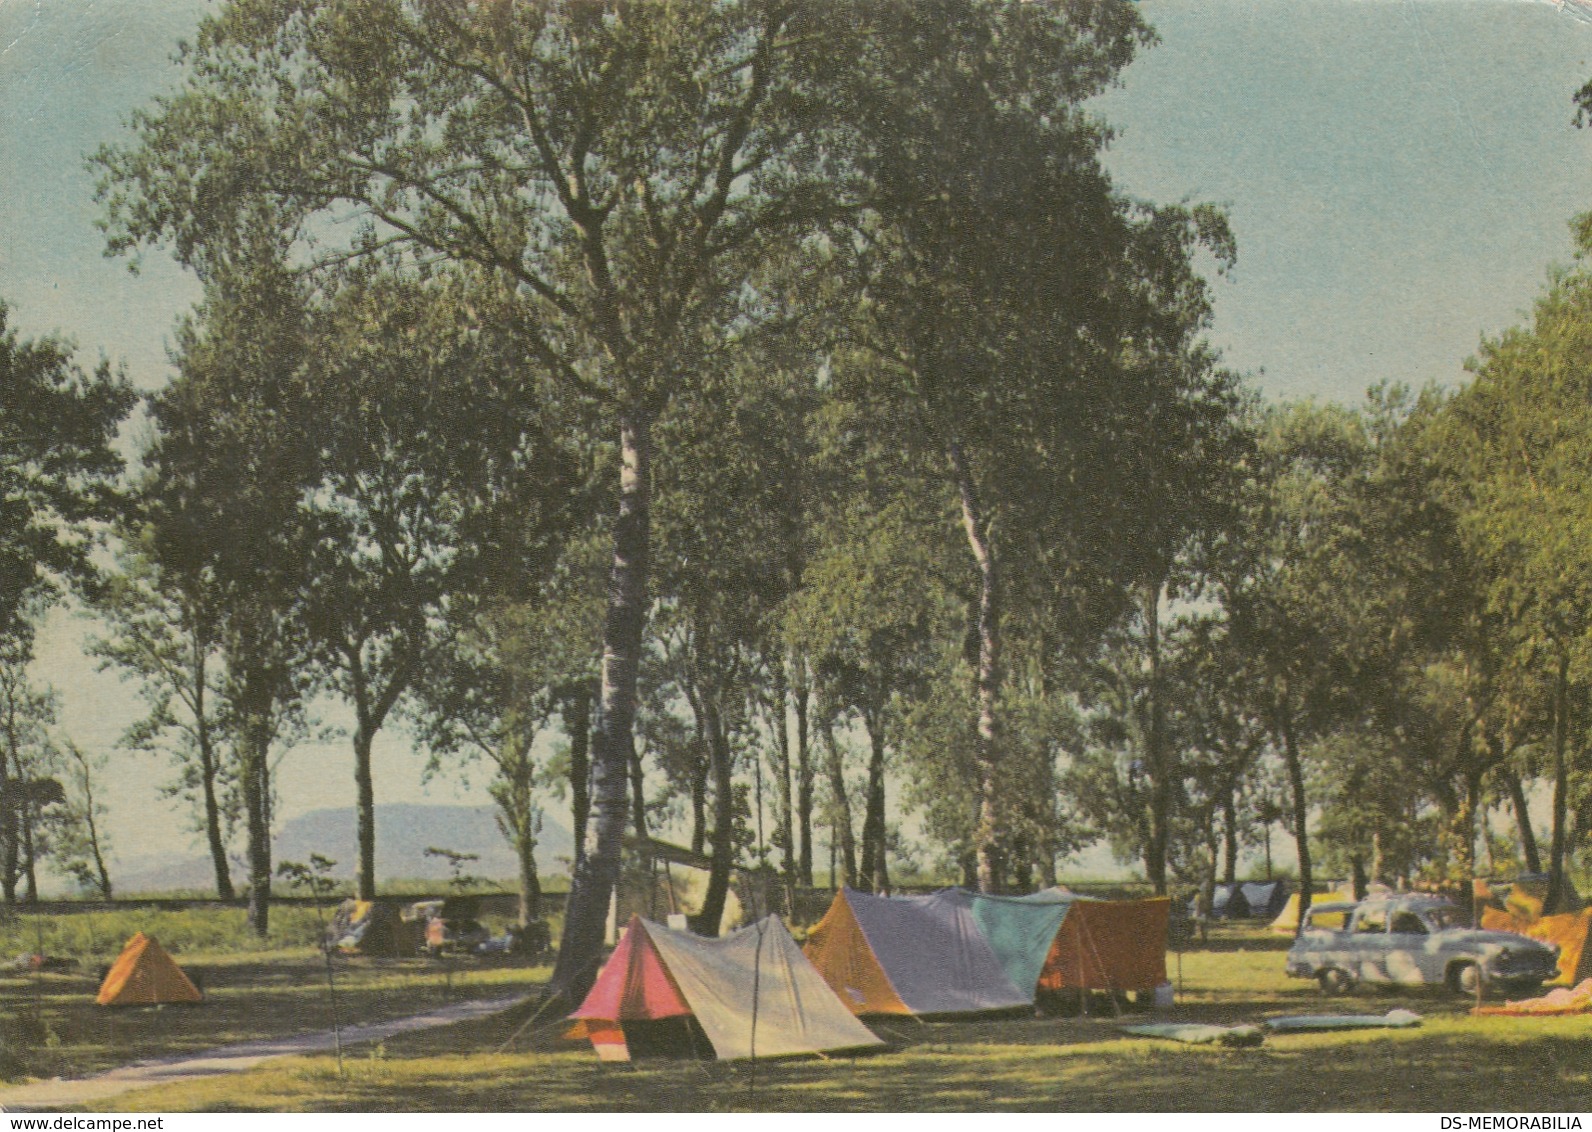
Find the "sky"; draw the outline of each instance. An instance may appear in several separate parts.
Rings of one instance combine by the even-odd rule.
[[[1093,107],[1118,129],[1107,163],[1125,192],[1150,201],[1209,201],[1226,207],[1240,249],[1235,271],[1213,282],[1213,342],[1270,399],[1310,397],[1352,403],[1377,381],[1458,383],[1481,338],[1524,320],[1550,266],[1572,258],[1568,220],[1592,206],[1592,132],[1574,128],[1572,95],[1592,74],[1592,23],[1547,0],[1143,0],[1139,8],[1161,37]],[[125,260],[105,259],[86,154],[121,137],[127,116],[176,82],[172,53],[207,5],[197,0],[0,0],[0,296],[23,337],[59,332],[74,340],[85,365],[106,356],[143,389],[158,388],[170,375],[166,352],[175,320],[197,297],[191,281],[160,251],[147,253],[136,276]],[[82,642],[95,626],[63,609],[44,627],[36,675],[63,695],[63,731],[85,747],[108,751],[138,708],[131,689],[83,658]],[[156,795],[166,770],[153,760],[118,754],[111,772],[111,836],[122,859],[187,849],[185,819]],[[352,775],[326,774],[327,766],[351,766],[345,740],[333,739],[291,751],[279,767],[280,816],[353,802]],[[388,731],[378,746],[378,802],[484,802],[479,784],[421,782],[422,760],[399,731]]]

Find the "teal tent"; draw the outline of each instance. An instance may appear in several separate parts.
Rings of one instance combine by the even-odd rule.
[[[1032,997],[1058,931],[1075,895],[1060,889],[1048,889],[1026,896],[993,896],[957,889],[951,892],[966,903],[1012,984]]]

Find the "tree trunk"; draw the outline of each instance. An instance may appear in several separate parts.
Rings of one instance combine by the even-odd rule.
[[[109,901],[112,897],[112,885],[104,859],[99,835],[93,784],[93,770],[86,755],[74,745],[70,750],[77,764],[83,798],[83,818],[87,831],[88,847],[100,898]]]
[[[569,776],[571,792],[572,828],[575,865],[579,865],[584,856],[590,808],[590,753],[592,696],[587,682],[579,681],[569,693],[563,704],[563,721],[569,744]]]
[[[1499,769],[1511,799],[1515,815],[1526,868],[1529,873],[1538,874],[1543,872],[1538,845],[1531,819],[1528,801],[1519,775],[1513,768],[1505,767]]]
[[[549,987],[551,994],[572,1005],[580,1001],[595,979],[602,952],[605,923],[619,872],[627,807],[626,777],[633,745],[638,669],[646,620],[650,523],[650,419],[632,410],[621,417],[619,501],[605,625],[601,699],[602,725],[594,753],[592,821],[585,840],[586,854],[573,871],[559,956]]]
[[[630,763],[630,784],[633,827],[638,841],[645,844],[649,837],[646,813],[645,786],[644,769],[641,750],[633,747]]]
[[[862,840],[862,879],[880,894],[889,890],[886,837],[885,771],[885,728],[882,711],[863,715],[870,740],[869,770]],[[996,884],[1002,878],[997,874]]]
[[[979,809],[973,845],[978,858],[979,891],[992,894],[999,891],[999,874],[992,855],[1001,827],[997,705],[1000,685],[999,582],[995,558],[968,461],[959,443],[953,441],[948,448],[959,498],[963,525],[979,576],[979,597],[977,624],[979,646],[975,685],[978,713],[975,758]]]
[[[1238,849],[1237,806],[1236,801],[1237,783],[1236,780],[1227,784],[1222,800],[1224,845],[1223,882],[1230,887],[1236,882]]]
[[[1475,825],[1477,812],[1480,808],[1480,771],[1473,768],[1466,772],[1464,790],[1454,821],[1458,871],[1467,885],[1476,877],[1475,840]]]
[[[710,871],[702,908],[692,920],[692,930],[703,936],[717,936],[722,921],[734,857],[733,821],[734,811],[732,754],[723,717],[711,693],[704,696],[712,767],[714,802],[714,822]]]
[[[208,740],[203,740],[201,754],[201,779],[206,837],[212,864],[218,899],[231,901],[235,896],[223,835],[220,806],[216,788],[219,769],[214,751],[209,748]]]
[[[271,892],[271,853],[269,755],[271,727],[267,708],[246,713],[242,726],[239,777],[244,801],[249,872],[248,922],[255,935],[262,939],[268,935]]]
[[[794,700],[797,733],[796,752],[798,860],[797,865],[798,884],[809,887],[813,886],[813,836],[814,770],[811,757],[809,727],[810,688],[808,682],[805,656],[797,653],[796,660],[797,671]]]
[[[1548,888],[1543,910],[1545,914],[1557,913],[1564,900],[1565,833],[1568,796],[1568,771],[1567,750],[1569,730],[1568,657],[1561,655],[1555,684],[1553,734],[1554,783]]]
[[[353,743],[355,757],[356,813],[358,852],[357,894],[359,900],[370,901],[376,897],[375,864],[375,828],[373,778],[371,761],[374,733],[365,720],[365,712],[360,710],[361,719],[354,732]]]
[[[1308,839],[1308,809],[1302,765],[1287,707],[1284,705],[1281,729],[1285,757],[1292,793],[1293,821],[1299,868],[1299,925],[1304,924],[1311,902],[1313,880]]]
[[[21,834],[25,885],[24,902],[30,905],[38,903],[39,897],[37,874],[35,827],[38,816],[38,806],[30,799],[25,804],[22,811]]]
[[[201,789],[206,837],[219,900],[231,900],[235,896],[222,828],[221,809],[217,792],[217,782],[220,771],[219,759],[211,736],[206,704],[207,666],[203,648],[196,643],[193,671],[195,734],[201,773]]]
[[[1143,595],[1142,614],[1144,618],[1149,666],[1148,676],[1149,724],[1146,734],[1145,753],[1150,782],[1150,837],[1146,855],[1149,880],[1156,895],[1165,895],[1167,890],[1167,863],[1173,770],[1167,764],[1164,736],[1164,708],[1160,685],[1159,583],[1147,584]]]
[[[1208,863],[1203,871],[1199,893],[1199,906],[1201,914],[1207,914],[1212,906],[1216,882],[1218,845],[1215,827],[1214,814],[1207,824],[1205,835]],[[1224,838],[1227,829],[1224,825]],[[1225,883],[1232,884],[1231,879]]]
[[[773,698],[775,703],[774,731],[776,735],[775,762],[777,819],[777,837],[781,851],[782,877],[785,893],[784,905],[788,913],[794,908],[797,877],[796,848],[794,842],[793,794],[791,776],[792,764],[787,714],[789,697],[783,657],[775,657]]]
[[[850,803],[845,781],[841,751],[833,733],[832,721],[825,719],[820,724],[826,751],[826,764],[834,808],[833,823],[839,846],[840,884],[845,887],[857,887],[857,860]],[[832,849],[836,840],[832,837]]]
[[[523,826],[515,840],[518,869],[518,886],[519,894],[517,924],[523,929],[540,918],[542,895],[534,852],[537,842],[536,834]]]
[[[7,716],[7,749],[0,752],[0,891],[7,906],[16,904],[16,888],[20,873],[19,843],[20,839],[20,786],[23,780],[19,770],[12,769],[21,764],[16,752],[18,744],[14,720]]]

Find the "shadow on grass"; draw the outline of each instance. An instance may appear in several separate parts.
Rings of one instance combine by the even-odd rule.
[[[37,1023],[40,1039],[20,1057],[33,1077],[82,1077],[136,1061],[192,1054],[222,1046],[332,1029],[333,1019],[321,957],[313,952],[264,960],[194,964],[187,968],[202,981],[207,1001],[195,1005],[113,1009],[96,1005],[98,978],[82,973],[0,978],[0,1002],[11,1012],[26,1010]],[[355,960],[341,960],[337,972],[337,1019],[344,1027],[423,1013],[469,998],[497,997],[532,989],[547,976],[547,969],[480,965],[444,973],[419,960]]]
[[[285,1059],[234,1077],[199,1080],[109,1099],[105,1111],[1288,1111],[1563,1111],[1581,1108],[1592,1091],[1592,1017],[1560,1019],[1471,1018],[1468,1002],[1435,989],[1323,998],[1313,983],[1286,978],[1280,956],[1287,939],[1226,930],[1180,963],[1184,985],[1171,1019],[1194,1022],[1256,1022],[1284,1013],[1384,1013],[1395,1007],[1413,1009],[1425,1019],[1420,1030],[1274,1035],[1259,1049],[1191,1047],[1126,1036],[1119,1027],[1145,1016],[926,1022],[894,1017],[873,1024],[892,1047],[885,1053],[745,1065],[686,1061],[601,1064],[586,1042],[565,1041],[562,1018],[534,1017],[534,1003],[491,1017],[403,1035],[350,1051],[342,1077],[330,1057]],[[402,998],[402,983],[381,993]]]
[[[347,1111],[1235,1111],[1382,1110],[1567,1111],[1585,1104],[1592,1025],[1530,1035],[1456,1032],[1451,1022],[1438,1033],[1279,1037],[1252,1051],[1175,1046],[1099,1033],[1090,1045],[1051,1041],[1012,1042],[1013,1032],[970,1034],[914,1045],[878,1056],[739,1065],[682,1062],[599,1064],[587,1049],[502,1055],[485,1053],[394,1057],[351,1060],[342,1079],[328,1058],[293,1060],[230,1082],[209,1082],[133,1095],[114,1103],[118,1110]]]

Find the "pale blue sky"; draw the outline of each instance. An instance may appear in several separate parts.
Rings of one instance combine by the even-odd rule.
[[[1157,201],[1204,200],[1227,205],[1240,249],[1234,277],[1215,281],[1216,338],[1234,367],[1254,374],[1266,394],[1354,400],[1375,380],[1456,382],[1482,334],[1499,332],[1528,310],[1550,263],[1569,259],[1568,219],[1592,205],[1592,132],[1573,129],[1571,95],[1592,73],[1592,24],[1535,0],[1145,0],[1140,8],[1162,36],[1097,106],[1121,130],[1109,163],[1128,192]],[[157,252],[134,277],[123,262],[104,259],[84,154],[117,137],[121,120],[174,80],[169,55],[206,5],[196,0],[0,0],[0,292],[23,334],[61,331],[76,339],[86,362],[108,355],[148,389],[166,380],[165,347],[174,319],[194,298],[193,285]],[[127,690],[80,659],[84,623],[63,614],[51,619],[39,668],[66,696],[65,730],[80,742],[105,748],[131,717]],[[164,776],[151,763],[122,760],[112,828],[124,857],[182,846],[187,836],[166,829],[151,783]],[[352,783],[323,767],[348,761],[338,743],[288,756],[281,778],[284,814],[352,801]],[[395,733],[384,744],[378,788],[381,801],[423,801],[418,760]]]

